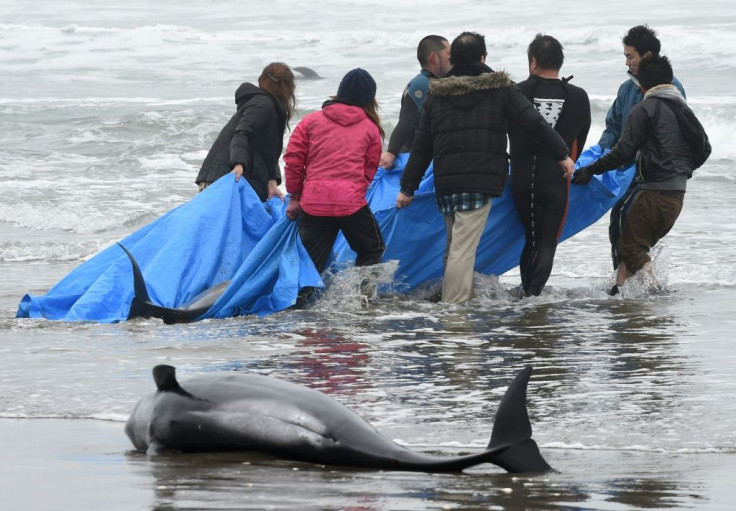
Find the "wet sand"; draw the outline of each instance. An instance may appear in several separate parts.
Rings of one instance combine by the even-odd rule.
[[[340,469],[259,458],[241,454],[166,455],[154,459],[132,452],[121,422],[71,419],[0,419],[0,450],[3,461],[0,467],[0,507],[4,510],[57,510],[207,509],[361,509],[365,510],[422,509],[518,509],[646,509],[731,509],[736,495],[731,479],[736,470],[736,457],[732,453],[684,454],[649,452],[542,448],[544,455],[559,472],[541,475],[512,476],[491,465],[477,467],[462,474],[427,474]]]

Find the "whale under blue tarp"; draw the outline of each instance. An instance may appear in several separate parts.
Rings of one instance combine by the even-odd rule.
[[[143,273],[151,300],[164,307],[178,307],[189,302],[200,293],[225,281],[231,281],[225,292],[208,312],[208,317],[223,317],[221,307],[232,315],[240,313],[269,313],[285,309],[284,301],[288,295],[284,290],[284,283],[320,287],[322,281],[298,238],[297,230],[285,217],[285,208],[277,198],[263,204],[244,178],[235,183],[233,174],[228,174],[185,203],[123,239],[120,243],[133,253]],[[21,301],[16,317],[74,321],[116,322],[127,319],[134,294],[132,268],[129,259],[117,245],[112,245],[79,266],[42,296],[25,295]],[[298,260],[300,262],[286,271],[279,265]],[[227,296],[241,300],[237,307],[226,300]],[[242,276],[247,267],[253,269],[254,276]],[[245,291],[234,288],[245,285]],[[274,254],[276,247],[282,250]]]
[[[230,281],[224,292],[201,319],[277,312],[293,305],[300,288],[324,286],[299,238],[296,223],[285,218],[285,205],[275,198],[263,204],[244,178],[235,183],[233,174],[228,174],[190,200],[120,241],[135,257],[143,273],[151,300],[164,307],[180,307],[211,287]],[[411,205],[399,211],[393,207],[407,155],[400,155],[392,170],[379,169],[366,197],[381,227],[386,245],[383,261],[399,260],[395,279],[402,289],[410,290],[424,282],[441,277],[445,240],[444,223],[436,205],[431,167],[427,172]],[[127,319],[134,293],[131,263],[118,245],[112,245],[76,268],[42,296],[25,295],[21,300],[16,317],[72,321],[118,322]],[[501,274],[518,265],[524,237],[507,185],[504,195],[493,200],[490,216],[478,249],[476,271],[486,274]],[[562,239],[569,238],[598,220],[627,189],[634,172],[632,167],[596,176],[587,186],[571,186],[569,211]],[[355,257],[342,237],[336,241],[334,258],[338,265],[351,264]],[[592,146],[581,155],[578,166],[589,163],[601,156],[599,146]]]

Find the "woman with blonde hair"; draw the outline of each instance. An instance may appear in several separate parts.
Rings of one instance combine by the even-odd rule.
[[[378,224],[365,199],[366,191],[376,173],[381,153],[384,134],[377,111],[378,107],[375,99],[376,83],[367,71],[357,68],[347,73],[340,83],[337,94],[322,105],[322,109],[304,117],[296,127],[290,138],[284,158],[287,191],[291,194],[286,214],[292,220],[298,219],[300,236],[318,271],[324,270],[338,233],[342,231],[350,247],[357,253],[356,266],[372,265],[381,261],[385,246]]]
[[[221,177],[231,172],[235,174],[236,182],[243,175],[263,202],[277,195],[283,202],[283,194],[278,187],[281,182],[281,174],[278,162],[283,146],[283,136],[295,109],[295,79],[291,70],[285,63],[273,62],[266,66],[259,77],[257,86],[248,82],[241,84],[236,91],[235,96],[237,111],[222,129],[204,161],[195,182],[199,185],[200,191]]]

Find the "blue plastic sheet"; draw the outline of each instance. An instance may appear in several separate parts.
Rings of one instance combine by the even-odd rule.
[[[121,241],[134,255],[143,273],[151,300],[161,306],[175,308],[186,304],[203,291],[227,281],[228,287],[202,318],[219,318],[249,314],[271,314],[293,305],[299,290],[305,286],[324,287],[321,279],[299,239],[296,223],[285,218],[285,206],[277,198],[262,204],[245,179],[234,182],[234,175],[228,174],[186,203],[133,233]],[[380,169],[367,193],[370,206],[376,215],[386,243],[383,261],[399,260],[396,281],[407,291],[424,282],[441,277],[445,240],[444,222],[436,206],[432,168],[428,169],[412,204],[398,211],[393,207],[407,156],[401,154],[392,170]],[[131,263],[118,245],[112,245],[79,266],[42,296],[25,295],[21,301],[16,317],[72,321],[116,322],[127,319],[134,293]],[[490,216],[479,245],[475,270],[485,274],[502,274],[517,265],[523,244],[524,234],[507,187],[502,196],[493,200]],[[561,239],[569,238],[598,220],[626,190],[634,174],[633,167],[596,176],[587,186],[571,186],[569,213]],[[340,264],[352,264],[355,256],[341,236],[334,248],[334,259]],[[584,165],[600,157],[600,149],[595,145],[583,153],[577,164]]]
[[[386,245],[383,261],[399,260],[395,280],[408,291],[423,283],[441,277],[443,273],[443,258],[445,247],[445,232],[444,221],[437,208],[431,168],[427,172],[410,206],[397,211],[393,206],[398,190],[400,177],[406,162],[406,155],[400,155],[393,169],[377,173],[368,195],[370,205],[380,225]],[[513,204],[509,180],[502,196],[493,200],[488,220],[477,250],[475,271],[485,274],[500,275],[518,265],[524,242],[524,231]],[[567,220],[561,236],[561,241],[569,238],[594,223],[604,215],[627,189],[634,174],[633,164],[625,169],[597,175],[585,186],[571,185]],[[341,265],[353,260],[355,255],[342,237],[336,244],[335,260]],[[594,161],[601,156],[600,146],[595,145],[583,152],[576,164],[578,168]]]
[[[264,285],[280,295],[283,290],[282,280],[319,286],[319,276],[300,243],[295,229],[278,229],[267,240],[270,244],[279,232],[284,238],[279,246],[283,253],[275,253],[260,242],[284,216],[285,208],[277,198],[263,204],[244,178],[234,183],[234,175],[228,174],[184,204],[128,236],[120,242],[133,253],[142,271],[151,300],[164,307],[179,307],[189,302],[200,293],[225,281],[231,281],[230,287],[243,284],[243,264],[259,272],[273,271],[273,275],[260,274],[252,277],[248,284],[256,280],[260,286],[249,289],[254,294],[264,292]],[[25,295],[21,301],[16,317],[74,321],[116,322],[127,319],[134,293],[131,262],[117,245],[112,245],[78,267],[42,296]],[[243,300],[242,307],[249,312],[259,312],[257,307],[263,307],[264,313],[273,311],[274,307],[284,308],[281,298],[248,301],[241,293],[231,293],[228,288],[208,313],[213,317],[224,316],[215,306],[227,306],[232,316],[241,310],[222,300],[233,294]],[[279,261],[299,259],[300,264],[293,267],[293,275],[271,264],[269,257]],[[260,265],[256,264],[254,257],[264,258]]]

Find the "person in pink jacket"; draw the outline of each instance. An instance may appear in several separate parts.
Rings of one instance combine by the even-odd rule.
[[[355,266],[367,266],[380,262],[385,246],[379,226],[365,199],[366,191],[376,173],[382,149],[383,132],[377,112],[378,107],[375,99],[376,83],[368,71],[358,68],[350,71],[343,77],[336,95],[322,105],[322,109],[304,117],[292,133],[284,156],[286,188],[291,197],[285,214],[292,220],[297,220],[301,239],[320,274],[325,269],[338,233],[342,231],[351,249],[357,253]]]

